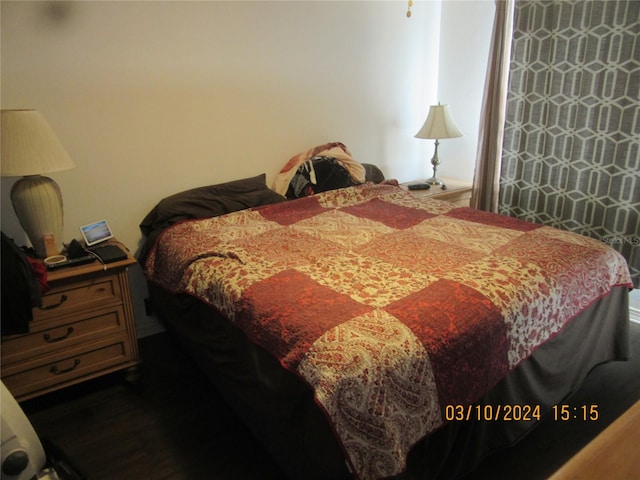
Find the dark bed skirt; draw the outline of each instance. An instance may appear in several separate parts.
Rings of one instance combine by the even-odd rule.
[[[283,369],[275,358],[260,348],[248,342],[243,333],[212,309],[190,296],[170,294],[150,284],[150,294],[155,310],[168,331],[191,356],[291,479],[352,479],[341,449],[325,416],[315,403],[310,388],[297,376]],[[629,354],[628,327],[628,289],[619,286],[568,324],[562,332],[543,345],[481,399],[477,405],[503,405],[540,406],[542,415],[575,390],[593,367],[606,361],[627,359]],[[450,423],[417,444],[409,454],[407,472],[394,479],[452,479],[471,471],[489,454],[514,444],[536,425],[534,421],[508,422],[465,421]]]

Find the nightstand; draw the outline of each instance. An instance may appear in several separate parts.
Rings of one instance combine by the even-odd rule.
[[[127,268],[135,263],[135,259],[129,254],[127,259],[103,265],[98,262],[72,267],[67,267],[48,272],[47,278],[50,288],[43,296],[42,306],[33,308],[33,319],[30,324],[30,333],[2,337],[1,350],[1,376],[4,383],[18,401],[24,400],[118,370],[127,369],[132,376],[138,361],[138,348]]]
[[[458,206],[469,207],[472,193],[472,182],[456,180],[456,179],[441,177],[447,186],[446,191],[437,185],[433,185],[430,189],[424,190],[411,190],[410,192],[418,196],[432,198],[447,201]],[[400,184],[401,188],[408,190],[408,185],[416,183],[423,183],[419,180],[408,182]]]

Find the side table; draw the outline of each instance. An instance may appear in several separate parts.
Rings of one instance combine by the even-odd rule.
[[[472,193],[472,183],[468,181],[464,181],[443,177],[442,179],[448,187],[445,191],[438,185],[432,185],[431,188],[424,190],[410,190],[410,192],[418,196],[432,198],[447,201],[459,206],[469,207]],[[421,179],[409,182],[401,183],[400,187],[408,191],[409,184],[422,183]]]
[[[127,269],[136,262],[129,253],[126,259],[104,265],[97,262],[48,272],[47,278],[50,288],[43,296],[42,306],[34,308],[29,333],[1,337],[1,379],[17,400],[21,401],[118,370],[129,369],[133,376],[139,357],[131,295]]]

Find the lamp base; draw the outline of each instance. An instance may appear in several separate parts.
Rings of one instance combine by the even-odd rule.
[[[61,191],[56,182],[48,177],[37,175],[23,177],[14,184],[11,191],[11,199],[16,215],[27,235],[38,257],[43,258],[47,257],[51,250],[47,251],[44,238],[46,234],[53,234],[55,244],[56,254],[60,252],[63,233],[63,207]]]
[[[434,185],[440,185],[442,189],[442,190],[446,190],[447,188],[446,184],[440,179],[436,177],[432,177],[424,181],[426,183],[433,186]]]
[[[437,138],[435,141],[435,149],[434,154],[431,160],[431,163],[433,167],[433,176],[425,181],[428,185],[440,185],[443,191],[447,189],[447,188],[443,181],[437,178],[437,168],[440,162],[438,155],[438,150],[439,142]]]

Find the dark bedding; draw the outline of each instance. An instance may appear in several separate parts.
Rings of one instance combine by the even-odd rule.
[[[179,345],[188,352],[292,480],[325,480],[352,479],[343,453],[323,412],[317,407],[311,390],[299,377],[282,369],[274,357],[247,340],[245,335],[215,310],[189,295],[175,295],[150,284],[151,299],[162,321]],[[542,415],[549,414],[552,405],[559,403],[578,387],[591,368],[606,361],[627,359],[629,354],[628,333],[628,292],[626,287],[617,287],[581,314],[556,337],[544,345],[473,405],[542,405]],[[455,479],[470,471],[488,454],[512,445],[536,425],[536,421],[480,421],[472,420],[450,422],[412,448],[408,458],[407,471],[395,478],[404,480],[415,479]]]

